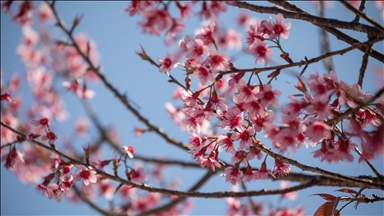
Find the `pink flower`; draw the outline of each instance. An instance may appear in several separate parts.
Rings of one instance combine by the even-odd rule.
[[[328,96],[324,94],[320,95],[318,95],[311,101],[310,106],[306,108],[307,112],[310,114],[316,114],[318,119],[323,119],[327,117],[331,114],[331,108],[328,104],[328,100],[329,100]]]
[[[244,175],[245,181],[249,182],[253,180],[254,180],[255,174],[254,176],[254,171],[253,171],[251,166],[248,166],[246,169],[246,171]]]
[[[142,27],[143,32],[146,33],[150,34],[154,34],[158,36],[160,35],[160,32],[166,29],[172,25],[172,19],[170,15],[166,9],[161,10],[157,7],[152,7],[150,10],[142,11],[142,16],[147,20],[143,21],[139,21],[137,24]]]
[[[233,142],[228,135],[220,135],[217,140],[217,144],[220,145],[224,146],[226,151],[227,152],[231,152],[229,153],[235,154],[235,150]]]
[[[79,173],[75,174],[73,178],[73,181],[76,182],[82,179],[83,179],[85,185],[88,186],[90,182],[91,183],[96,183],[97,181],[96,171],[95,171],[90,167],[88,168],[83,165],[78,165]]]
[[[208,48],[201,39],[194,39],[196,40],[190,41],[187,44],[186,42],[186,47],[187,51],[186,56],[188,59],[193,59],[197,57],[201,57],[205,54],[208,53]]]
[[[281,112],[286,115],[292,117],[298,116],[298,115],[302,109],[303,108],[303,104],[293,96],[289,96],[289,97],[293,102],[286,105]]]
[[[221,127],[224,129],[228,129],[228,128],[232,129],[238,126],[242,123],[243,117],[243,112],[242,112],[235,106],[231,106],[233,107],[229,107],[227,111],[225,113],[223,117],[224,118],[221,124]]]
[[[177,64],[174,64],[172,60],[171,61],[171,56],[169,52],[167,52],[166,55],[166,57],[162,58],[158,58],[158,62],[160,63],[159,72],[165,72],[169,77],[170,73],[171,67],[177,66]]]
[[[258,87],[249,85],[244,82],[240,81],[238,85],[236,87],[237,91],[234,95],[234,100],[238,101],[239,102],[248,102],[252,101],[256,99],[256,95],[259,91],[259,89]]]
[[[275,174],[279,175],[280,176],[287,175],[291,172],[290,165],[280,160],[275,160],[275,163],[273,168],[271,169],[273,170],[272,173]]]
[[[315,121],[307,128],[306,135],[309,138],[311,146],[313,146],[315,145],[323,139],[327,137],[330,138],[330,133],[331,127],[326,124],[323,122],[319,121]]]
[[[284,18],[282,14],[280,13],[278,13],[276,18],[276,22],[271,30],[275,31],[274,32],[274,33],[270,35],[269,39],[273,40],[279,36],[280,36],[285,39],[288,39],[289,34],[288,30],[291,28],[291,24],[290,22],[283,24],[284,22]]]
[[[42,118],[38,120],[32,120],[30,123],[34,126],[40,126],[42,129],[46,127],[47,128],[49,128],[49,119],[47,118]]]
[[[17,151],[15,147],[13,147],[6,158],[6,160],[2,155],[2,159],[6,161],[4,165],[5,168],[7,169],[14,168],[14,166],[18,163],[24,163],[24,154],[18,151]]]
[[[261,168],[257,171],[255,171],[255,179],[268,179],[268,174],[275,178],[275,177],[272,172],[267,170],[266,166],[266,162],[264,161],[261,166]]]
[[[233,133],[231,137],[231,139],[235,141],[240,139],[240,142],[239,149],[249,149],[249,147],[252,142],[252,136],[253,136],[255,132],[253,128],[251,127],[246,128],[246,129],[242,126],[238,126],[237,128],[237,132]]]
[[[216,23],[214,22],[212,22],[205,26],[201,29],[198,32],[195,36],[195,39],[202,39],[205,44],[207,45],[211,43],[215,43],[213,36],[213,35],[215,31]]]
[[[242,27],[242,26],[246,25],[249,21],[250,17],[249,19],[249,14],[243,11],[240,11],[240,13],[238,17],[236,19],[238,26]]]
[[[57,137],[53,132],[49,131],[45,134],[47,135],[42,136],[42,140],[48,140],[49,144],[54,145],[54,143],[57,138]]]
[[[256,60],[255,63],[258,64],[261,59],[263,64],[265,67],[268,63],[268,58],[273,55],[273,51],[270,49],[269,48],[267,44],[257,39],[251,44],[247,50],[247,52],[256,56]]]
[[[145,169],[141,167],[134,170],[133,168],[128,174],[127,172],[127,177],[128,175],[130,180],[131,178],[131,181],[138,183],[144,183],[147,179],[148,178],[145,174]]]
[[[229,57],[228,56],[224,54],[220,55],[216,50],[211,50],[206,60],[205,59],[205,63],[210,65],[211,67],[211,72],[214,74],[220,71],[227,71],[229,67],[228,63],[229,59]]]
[[[221,166],[218,159],[218,152],[219,151],[215,150],[211,152],[209,156],[203,156],[203,158],[200,162],[200,166],[203,167],[210,167],[215,173],[215,167],[216,167],[220,168]]]
[[[223,176],[227,179],[225,180],[229,181],[231,184],[235,185],[237,183],[242,184],[241,182],[243,178],[243,173],[237,166],[236,168],[232,167],[228,167],[223,171],[226,173],[220,175]]]
[[[193,74],[195,78],[200,80],[201,85],[206,85],[206,84],[208,80],[212,82],[214,82],[215,79],[209,71],[207,67],[203,66],[199,66],[194,72]]]
[[[332,143],[333,141],[328,140],[330,139],[324,139],[321,143],[321,148],[311,153],[314,154],[315,159],[316,158],[318,158],[321,160],[319,161],[324,161],[324,160],[330,163],[335,159],[334,151],[334,147]]]
[[[257,95],[256,97],[261,100],[261,104],[265,107],[266,107],[271,104],[276,107],[280,107],[280,103],[276,97],[274,96],[279,96],[281,95],[281,91],[277,89],[276,89],[272,91],[272,87],[270,84],[266,84]]]
[[[254,117],[259,116],[265,116],[265,114],[264,107],[257,101],[259,100],[254,99],[244,104],[244,108],[248,111],[249,115],[249,117],[253,119]]]
[[[3,100],[7,100],[8,102],[12,102],[12,100],[10,96],[10,94],[11,93],[7,92],[1,95],[1,102]]]
[[[69,164],[65,166],[60,170],[61,176],[60,174],[60,179],[64,180],[63,181],[71,176],[72,176],[71,173],[71,172],[73,165],[71,164]]]
[[[245,151],[241,150],[236,152],[235,153],[230,159],[230,162],[231,164],[235,164],[239,162],[241,159],[241,163],[244,165],[247,165],[247,161],[243,159],[247,158],[245,157],[247,156]]]
[[[125,146],[121,148],[125,151],[126,151],[127,155],[131,158],[133,158],[135,154],[134,148],[131,146]]]
[[[80,118],[76,121],[75,126],[75,130],[78,136],[83,136],[87,133],[88,129],[88,123],[86,119],[84,118]]]
[[[44,21],[48,21],[53,16],[53,12],[52,11],[48,5],[47,3],[43,2],[40,7],[39,10],[39,15],[41,20]]]
[[[197,133],[193,132],[193,133],[190,138],[189,144],[188,145],[189,149],[196,149],[200,150],[203,146],[203,144],[207,139],[206,137],[198,135]]]
[[[197,101],[199,97],[200,93],[200,91],[196,91],[196,92],[192,94],[192,93],[188,91],[189,92],[185,91],[182,91],[181,94],[181,96],[185,104],[186,105],[190,107],[195,107],[197,105]]]

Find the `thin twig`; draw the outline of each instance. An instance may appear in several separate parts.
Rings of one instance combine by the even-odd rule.
[[[360,2],[359,11],[364,12],[362,11],[366,8],[365,7],[366,0],[363,0]],[[359,22],[360,18],[360,17],[357,13],[355,17],[355,19],[351,22],[355,22],[355,23]]]
[[[115,216],[119,215],[115,213],[104,209],[99,206],[95,203],[86,197],[77,187],[77,186],[73,184],[72,187],[72,188],[80,199],[81,199],[94,209],[100,213],[104,215],[110,215],[112,216],[117,215]]]
[[[254,144],[253,146],[258,149],[275,159],[280,160],[287,163],[297,167],[305,171],[308,171],[316,173],[335,179],[348,182],[354,182],[358,184],[360,184],[360,186],[375,185],[375,187],[382,189],[384,189],[384,185],[382,184],[378,184],[370,180],[366,180],[358,179],[354,177],[347,176],[336,173],[330,172],[317,167],[312,167],[301,163],[295,160],[291,159],[279,154],[275,153],[269,149],[268,149],[263,145]]]
[[[321,28],[320,27],[321,39],[321,46],[320,44],[321,51],[321,55],[330,51],[330,47],[329,38],[325,29]],[[332,70],[333,70],[333,65],[332,58],[330,57],[326,58],[323,61],[328,73]],[[325,17],[324,2],[322,1],[319,2],[320,6],[319,9],[319,13],[320,17]]]
[[[362,43],[355,44],[347,48],[339,50],[332,52],[326,53],[323,55],[307,60],[300,60],[302,61],[283,65],[275,66],[260,68],[239,69],[235,69],[230,71],[220,72],[220,74],[228,74],[242,72],[252,72],[256,71],[258,73],[265,71],[280,69],[282,69],[297,66],[306,65],[317,62],[331,56],[338,55],[342,55],[354,49],[361,47],[363,47],[370,43],[374,43],[379,41],[382,39],[371,39],[366,42]]]
[[[382,36],[384,33],[384,27],[382,26],[367,15],[364,13],[358,10],[354,7],[344,0],[339,0],[340,2],[341,3],[347,8],[357,15],[363,18],[370,23],[376,27],[380,32],[380,34],[377,34]],[[369,31],[365,32],[368,34],[371,34],[371,32]],[[353,21],[352,23],[354,23]]]
[[[376,94],[371,97],[368,101],[364,103],[360,103],[357,107],[353,108],[350,108],[344,112],[340,115],[337,116],[337,117],[326,121],[325,123],[329,125],[337,124],[340,121],[348,117],[348,115],[353,114],[359,111],[359,109],[360,109],[370,104],[380,97],[384,92],[384,88],[381,88],[380,90],[376,92]]]
[[[151,187],[144,184],[140,184],[123,179],[118,176],[113,175],[106,172],[97,168],[92,165],[88,165],[75,159],[74,159],[67,155],[54,148],[49,147],[38,141],[33,140],[29,142],[31,142],[68,160],[75,165],[82,165],[90,167],[96,171],[98,175],[100,175],[104,178],[110,179],[120,183],[151,192],[155,192],[164,194],[180,196],[181,197],[191,197],[212,198],[235,197],[261,196],[266,195],[271,195],[282,194],[307,188],[314,186],[318,184],[319,180],[313,179],[310,181],[303,183],[299,185],[283,189],[277,189],[269,190],[265,189],[256,191],[240,192],[212,192],[208,193],[192,192],[188,192],[164,189],[162,188]],[[383,189],[384,185],[379,185],[371,181],[358,179],[351,177],[347,177],[337,174],[332,173],[316,168],[308,167],[310,166],[301,165],[296,161],[287,158],[269,151],[268,149],[266,152],[264,146],[261,150],[267,153],[272,157],[279,159],[285,162],[289,163],[305,170],[319,172],[325,176],[329,176],[333,178],[345,181],[349,181],[357,183],[359,185],[369,188],[376,188]],[[27,136],[22,133],[14,129],[1,121],[1,125],[7,128],[13,132],[25,138]]]
[[[260,6],[246,2],[238,1],[233,5],[235,6],[246,9],[256,12],[261,13],[276,14],[280,13],[285,17],[283,18],[288,18],[306,21],[311,23],[317,25],[335,28],[339,28],[353,30],[355,31],[369,33],[377,36],[382,34],[380,30],[374,27],[367,25],[359,23],[352,23],[335,19],[327,18],[320,17],[312,15],[308,13],[298,13],[289,11],[275,7]],[[277,1],[272,1],[270,2],[274,3]]]
[[[337,29],[332,27],[317,25],[319,27],[324,29],[335,36],[337,39],[345,42],[351,45],[358,43],[360,43],[360,41],[354,38],[353,38]],[[307,12],[298,7],[298,6],[287,1],[283,1],[269,0],[269,2],[273,3],[282,7],[287,10],[288,10],[305,14],[309,14]],[[373,51],[370,54],[370,56],[380,61],[380,62],[384,62],[384,54],[375,50],[371,50]],[[363,52],[365,52],[365,48],[363,47],[359,47],[358,49]],[[384,39],[382,38],[382,36],[380,40]]]
[[[259,213],[257,210],[258,210],[257,207],[253,201],[251,197],[248,197],[248,201],[250,205],[253,212],[254,215],[255,213],[255,215]],[[244,184],[244,180],[241,185],[243,189],[245,192],[248,191],[246,185]]]
[[[145,212],[141,213],[142,216],[147,215],[152,215],[160,213],[168,210],[179,203],[185,200],[188,197],[178,197],[177,199],[173,200],[167,204],[164,205],[160,207],[155,208]],[[196,191],[206,183],[214,174],[214,172],[210,171],[208,171],[192,188],[188,190],[188,192],[192,192]]]
[[[55,17],[57,21],[57,26],[61,28],[71,41],[73,46],[76,50],[88,64],[90,69],[101,79],[104,84],[120,101],[125,107],[143,123],[152,131],[153,131],[168,142],[186,151],[190,151],[188,147],[182,143],[177,141],[164,132],[162,129],[154,125],[147,119],[136,109],[129,103],[126,97],[122,94],[108,81],[104,75],[100,73],[99,67],[96,67],[89,58],[80,48],[73,36],[65,26],[58,14],[55,8],[49,4]]]
[[[92,106],[91,108],[90,104],[83,100],[83,104],[85,108],[86,112],[97,129],[101,135],[102,139],[106,141],[109,145],[121,154],[125,154],[125,151],[122,150],[120,145],[113,140],[106,131],[93,111]],[[158,159],[150,157],[146,157],[141,155],[135,154],[134,160],[135,159],[147,162],[168,165],[175,165],[184,167],[197,168],[201,168],[197,163],[182,161],[176,160],[162,159]]]
[[[369,161],[365,158],[364,159],[364,160],[370,168],[375,174],[379,179],[379,181],[382,177],[383,179],[383,175],[381,175]],[[361,157],[362,155],[362,153],[355,145],[354,149]]]
[[[360,87],[362,88],[363,79],[365,74],[366,69],[368,62],[369,53],[370,53],[372,48],[372,44],[368,44],[366,48],[366,52],[364,54],[362,59],[362,63],[359,74],[358,82],[357,82]]]

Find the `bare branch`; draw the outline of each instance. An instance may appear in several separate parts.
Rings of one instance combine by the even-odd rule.
[[[370,53],[372,48],[372,44],[369,44],[366,48],[366,50],[364,54],[362,59],[362,63],[359,74],[358,82],[357,82],[360,86],[361,88],[362,86],[363,80],[365,73],[368,62],[369,53]]]
[[[323,55],[307,60],[300,60],[302,61],[283,65],[275,66],[260,68],[240,69],[235,69],[230,71],[220,72],[220,74],[228,74],[242,72],[254,72],[259,73],[259,72],[272,70],[281,69],[297,66],[308,65],[312,63],[318,62],[328,57],[336,55],[342,55],[354,49],[367,46],[367,44],[374,43],[379,41],[382,39],[372,39],[368,41],[367,42],[355,44],[347,48],[332,52],[326,53]]]
[[[362,11],[366,8],[365,7],[366,0],[363,0],[360,2],[359,11],[364,12]],[[360,18],[360,16],[356,14],[356,16],[354,20],[351,22],[359,22]]]
[[[311,23],[315,25],[335,28],[339,28],[353,30],[355,31],[369,33],[376,36],[383,36],[381,31],[374,27],[363,24],[357,23],[352,23],[335,19],[325,18],[320,17],[312,15],[308,13],[297,13],[285,10],[275,7],[271,7],[255,5],[247,2],[238,1],[234,5],[240,8],[244,8],[256,12],[261,13],[276,14],[280,13],[285,17],[283,18],[288,18],[306,21]],[[270,1],[274,3],[277,1]]]
[[[329,52],[330,52],[330,47],[329,38],[325,29],[320,28],[321,40],[320,49],[321,47],[321,54],[323,54]],[[334,67],[333,66],[332,58],[330,57],[324,59],[324,64],[327,69],[328,74],[329,72],[329,71],[333,70]],[[319,9],[319,13],[320,17],[325,17],[324,2],[322,1],[319,2],[320,6]]]
[[[324,29],[335,36],[338,40],[341,40],[351,45],[358,43],[360,43],[360,41],[354,38],[353,38],[337,29],[332,27],[317,25],[319,27]],[[308,14],[307,12],[298,7],[298,6],[287,1],[274,1],[270,0],[270,2],[283,7],[288,10],[290,10],[296,12]],[[375,50],[371,50],[373,51],[370,54],[370,56],[380,61],[380,62],[384,62],[384,56],[382,52],[379,52]],[[365,52],[365,51],[364,47],[359,47],[359,51]],[[381,41],[384,36],[381,36]]]
[[[358,10],[347,2],[343,0],[339,0],[344,6],[353,12],[357,15],[363,18],[370,23],[376,27],[380,32],[379,36],[384,34],[384,27],[382,26],[367,15],[364,13]],[[369,31],[366,33],[371,34]],[[352,23],[354,23],[353,21]]]
[[[178,197],[178,198],[162,206],[148,211],[141,214],[142,216],[146,215],[150,215],[157,214],[161,212],[169,210],[171,208],[181,202],[185,200],[188,197]],[[205,182],[209,180],[209,178],[213,176],[214,172],[210,171],[208,171],[192,188],[187,191],[189,192],[193,192],[197,190],[205,184]]]
[[[384,184],[379,184],[367,179],[361,180],[363,179],[358,179],[354,177],[345,176],[337,173],[333,173],[322,169],[317,167],[312,167],[301,163],[295,160],[286,157],[279,154],[275,153],[269,149],[268,149],[263,145],[254,144],[253,146],[262,151],[270,156],[275,159],[277,159],[297,167],[305,171],[308,171],[321,174],[322,175],[335,179],[342,181],[349,182],[354,182],[358,184],[363,187],[367,186],[368,185],[373,186],[376,188],[384,189]]]
[[[112,216],[117,215],[115,216],[119,215],[115,213],[104,209],[99,206],[95,203],[89,199],[82,193],[81,192],[77,187],[77,186],[73,184],[72,187],[72,188],[75,192],[77,196],[90,206],[90,207],[94,209],[100,213],[104,215],[110,215]]]

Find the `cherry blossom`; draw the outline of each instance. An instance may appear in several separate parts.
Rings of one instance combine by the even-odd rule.
[[[281,91],[277,89],[276,89],[272,91],[272,86],[269,84],[268,84],[264,86],[263,87],[257,95],[256,97],[261,100],[261,106],[262,104],[265,108],[266,107],[271,104],[276,107],[280,107],[280,103],[276,97],[274,96],[279,96],[281,95]]]
[[[309,137],[310,141],[310,144],[313,146],[317,143],[321,141],[323,139],[327,137],[329,138],[330,136],[330,132],[331,128],[323,122],[319,121],[315,121],[309,126],[308,127],[306,132],[306,136]]]
[[[229,59],[229,57],[225,54],[221,54],[221,55],[215,50],[211,50],[206,60],[205,59],[205,63],[210,65],[211,67],[211,72],[214,74],[220,71],[227,71],[229,67],[228,63]]]
[[[258,179],[268,179],[268,175],[270,175],[275,178],[274,174],[270,171],[267,170],[266,166],[266,162],[264,161],[261,166],[259,170],[254,172],[255,177],[253,178]]]
[[[88,167],[88,168],[83,165],[78,165],[77,168],[79,169],[78,173],[76,173],[73,177],[73,181],[76,182],[82,179],[83,179],[84,185],[88,186],[91,183],[95,183],[97,182],[96,171],[95,171],[90,167]]]
[[[223,176],[227,179],[225,180],[229,181],[232,185],[235,185],[237,183],[241,185],[242,184],[241,182],[244,176],[243,177],[243,173],[239,168],[233,167],[227,167],[224,171],[224,173],[220,175]]]
[[[171,61],[171,57],[170,53],[167,52],[166,55],[166,57],[162,58],[158,58],[158,62],[160,63],[159,72],[165,72],[169,77],[170,73],[171,68],[177,66],[177,64],[173,63],[172,59]]]
[[[126,152],[128,156],[128,157],[133,158],[135,154],[135,151],[133,147],[131,146],[125,146],[121,148],[125,151],[126,151]]]
[[[258,64],[260,61],[260,59],[265,67],[267,65],[269,60],[268,58],[273,55],[273,51],[270,49],[269,48],[267,44],[257,39],[248,47],[247,52],[256,56],[256,59],[255,64]]]
[[[284,18],[282,14],[280,13],[278,13],[276,17],[276,23],[274,23],[274,27],[269,30],[273,30],[274,33],[270,35],[269,39],[273,40],[274,39],[279,36],[280,36],[285,39],[288,39],[289,33],[289,31],[288,31],[291,27],[291,23],[289,22],[284,24]]]
[[[231,152],[229,153],[235,154],[235,149],[233,141],[228,135],[220,135],[219,137],[218,135],[217,143],[218,145],[222,145],[225,148],[226,152]]]
[[[57,138],[56,134],[51,131],[49,131],[45,134],[47,135],[43,135],[42,138],[41,136],[42,140],[48,140],[49,144],[54,145],[54,143]]]
[[[275,160],[275,163],[272,169],[272,173],[276,175],[276,174],[280,176],[287,175],[291,172],[290,165],[280,160]]]
[[[221,127],[224,129],[232,129],[241,125],[243,118],[243,112],[242,112],[235,106],[231,106],[233,107],[229,107],[227,111],[225,113],[223,117],[224,118],[221,124]]]
[[[218,152],[219,151],[215,150],[211,152],[209,156],[204,156],[200,162],[201,167],[210,167],[215,173],[215,167],[221,168],[221,165],[218,159]]]
[[[147,179],[148,178],[146,174],[145,173],[145,169],[142,167],[140,167],[136,169],[132,169],[128,174],[127,172],[127,176],[129,176],[129,180],[130,179],[134,182],[140,183],[144,183]]]
[[[233,133],[231,137],[232,140],[237,141],[235,140],[240,140],[239,150],[240,149],[249,149],[250,145],[252,142],[252,136],[253,136],[255,132],[253,128],[251,127],[244,128],[243,126],[239,126],[238,128],[237,126],[237,132]]]

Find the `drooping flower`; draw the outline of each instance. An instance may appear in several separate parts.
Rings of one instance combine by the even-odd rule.
[[[224,173],[220,175],[223,176],[232,184],[235,185],[237,183],[242,184],[241,182],[243,178],[243,172],[237,167],[227,167],[224,171]]]

